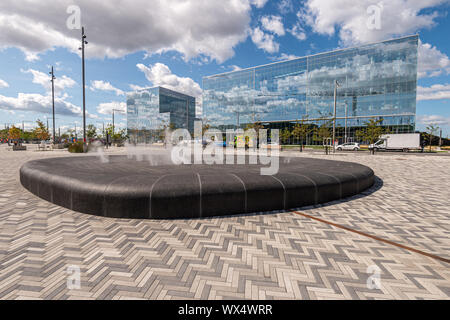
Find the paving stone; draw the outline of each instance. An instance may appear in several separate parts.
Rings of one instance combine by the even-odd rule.
[[[3,170],[0,185],[0,299],[118,299],[133,298],[156,299],[327,299],[450,299],[450,269],[448,263],[291,212],[257,213],[218,218],[183,220],[140,220],[103,218],[78,213],[49,203],[28,192],[19,182],[19,169],[26,161],[52,157],[73,156],[65,151],[42,152],[28,151],[17,153],[0,146],[0,165]],[[322,205],[299,208],[299,212],[450,260],[450,156],[403,155],[401,162],[396,155],[343,154],[326,156],[321,154],[292,152],[284,155],[342,160],[360,163],[373,169],[378,178],[375,185],[364,194]],[[76,265],[81,270],[81,289],[67,289],[68,266]],[[381,272],[381,288],[369,289],[366,282],[372,274],[366,272],[369,266],[377,266]]]

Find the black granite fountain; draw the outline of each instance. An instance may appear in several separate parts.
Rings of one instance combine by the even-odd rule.
[[[52,203],[75,211],[105,217],[151,219],[198,218],[280,210],[284,210],[323,203],[355,195],[372,186],[374,182],[374,173],[369,167],[349,162],[304,158],[279,158],[279,172],[274,175],[260,175],[261,164],[231,165],[174,165],[170,164],[151,165],[146,161],[139,161],[122,156],[109,156],[107,163],[94,156],[45,159],[31,161],[23,165],[20,171],[20,180],[23,186],[35,195]]]

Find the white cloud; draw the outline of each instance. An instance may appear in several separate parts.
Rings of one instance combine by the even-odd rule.
[[[254,5],[258,8],[263,8],[267,2],[269,0],[250,0],[250,3]]]
[[[229,67],[233,70],[231,71],[238,71],[242,70],[242,68],[236,65],[232,65]]]
[[[271,60],[276,61],[292,60],[293,59],[299,58],[300,57],[292,54],[289,54],[283,53],[279,56],[275,57],[271,57]]]
[[[36,94],[18,93],[17,98],[0,95],[0,109],[15,111],[27,111],[51,114],[52,110],[52,97],[48,94],[46,95]],[[83,113],[81,108],[65,100],[68,97],[65,95],[61,97],[55,97],[55,113],[67,116],[79,116]],[[87,114],[88,117],[95,118],[95,115]]]
[[[91,81],[91,88],[89,88],[93,91],[97,90],[104,91],[111,91],[115,93],[117,95],[123,95],[126,93],[125,92],[113,86],[110,82],[106,82],[101,80],[93,80],[95,81]]]
[[[363,43],[380,41],[395,37],[414,33],[423,28],[431,28],[436,25],[435,19],[439,16],[436,10],[423,13],[423,9],[431,9],[449,1],[447,0],[424,0],[420,1],[410,0],[397,0],[383,1],[376,3],[372,0],[362,0],[358,1],[348,0],[307,0],[303,9],[298,12],[299,22],[303,25],[308,25],[315,33],[331,36],[337,32],[343,46],[357,45]],[[439,75],[443,73],[450,74],[450,61],[448,57],[430,44],[419,43],[418,77],[430,77]],[[380,9],[380,28],[369,28],[367,24],[373,14],[367,8],[374,5]],[[300,32],[300,37],[304,36]]]
[[[130,89],[134,91],[136,91],[141,90],[147,88],[145,87],[133,84],[129,84]]]
[[[116,110],[120,110],[119,113],[126,113],[126,104],[125,102],[111,101],[113,102],[103,103],[99,104],[97,107],[97,112],[101,114],[112,114],[112,110],[114,109]],[[117,113],[117,111],[114,112]]]
[[[445,54],[441,52],[435,47],[429,44],[420,42],[418,52],[418,78],[438,76],[442,74],[450,74],[450,61],[449,57]]]
[[[1,79],[0,80],[0,88],[5,88],[9,87],[9,84],[5,81]]]
[[[186,77],[180,77],[172,73],[171,69],[166,65],[161,63],[157,63],[148,67],[142,64],[137,64],[138,69],[144,73],[148,81],[154,86],[160,86],[193,96],[197,98],[200,98],[202,94],[202,90],[199,84],[190,78]]]
[[[306,40],[307,37],[305,32],[301,25],[297,23],[297,24],[292,27],[292,28],[288,30],[291,34],[299,40],[301,41]]]
[[[418,86],[417,89],[417,99],[418,101],[427,100],[437,100],[450,99],[450,84],[444,84],[446,85],[439,84],[435,84],[430,87],[426,87]]]
[[[338,32],[342,43],[345,46],[362,43],[380,41],[394,36],[414,33],[420,29],[433,27],[435,24],[435,19],[438,15],[438,12],[423,13],[423,9],[431,8],[449,1],[447,0],[424,0],[420,1],[412,0],[398,0],[382,1],[377,4],[372,0],[307,0],[303,9],[299,14],[299,18],[308,25],[317,33],[331,36]],[[380,9],[380,28],[369,28],[367,24],[373,13],[368,11],[369,6],[377,5]]]
[[[17,128],[23,129],[22,128],[22,127],[26,130],[30,130],[35,128],[36,126],[36,122],[18,122],[13,125]]]
[[[269,53],[274,53],[279,51],[279,45],[275,40],[274,42],[274,37],[273,35],[264,33],[259,27],[257,27],[252,31],[251,38],[252,40],[258,48],[263,50]]]
[[[439,115],[418,115],[417,118],[418,123],[426,125],[431,125],[446,126],[450,126],[450,118]]]
[[[41,85],[47,92],[51,92],[52,88],[51,81],[51,75],[37,70],[32,69],[24,70],[20,69],[22,73],[28,73],[32,74],[33,78],[32,82]],[[55,85],[55,95],[60,95],[65,88],[70,88],[76,85],[76,81],[65,75],[59,77],[57,76],[54,83]]]
[[[86,50],[87,57],[108,57],[113,58],[122,57],[130,53],[141,51],[151,53],[160,53],[173,50],[179,52],[187,60],[196,57],[205,57],[221,62],[233,56],[235,46],[247,38],[252,6],[262,8],[268,0],[219,0],[197,1],[161,0],[112,0],[106,1],[79,0],[75,2],[81,9],[81,17],[83,25],[87,26],[86,31],[88,43]],[[63,47],[78,54],[80,30],[69,30],[66,26],[66,21],[69,16],[66,12],[67,7],[73,4],[73,0],[48,1],[34,0],[0,1],[0,48],[17,47],[25,53],[27,60],[32,61],[39,59],[39,54],[55,47]]]
[[[278,10],[281,12],[279,13],[285,14],[293,11],[293,5],[292,0],[282,0],[278,2]]]
[[[284,24],[283,26],[282,18],[279,16],[270,15],[272,16],[264,16],[261,18],[261,22],[262,26],[265,30],[269,31],[279,36],[281,36],[285,35]]]

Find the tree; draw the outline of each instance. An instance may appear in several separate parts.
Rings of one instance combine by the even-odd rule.
[[[314,129],[314,132],[313,139],[323,144],[325,139],[327,139],[331,137],[331,129],[330,129],[332,121],[330,120],[324,120],[322,124]],[[328,154],[328,145],[325,145],[325,153]]]
[[[302,152],[304,143],[307,137],[313,130],[310,125],[306,123],[307,119],[308,118],[304,118],[300,121],[301,122],[297,121],[293,129],[292,134],[295,137],[300,140],[300,152]]]
[[[373,144],[378,141],[381,136],[381,135],[385,133],[385,131],[380,125],[383,121],[383,119],[377,119],[379,120],[371,119],[363,124],[366,126],[366,127],[356,132],[356,137],[361,140],[369,142],[369,144]],[[371,153],[374,154],[375,152],[375,148],[371,148]]]
[[[7,129],[3,129],[1,130],[0,131],[0,140],[7,140],[8,138],[8,131]]]
[[[127,131],[126,129],[116,130],[113,135],[113,128],[112,124],[109,124],[105,129],[106,133],[110,135],[112,141],[117,143],[118,142],[122,142],[128,138]]]
[[[40,140],[48,140],[50,136],[48,130],[42,121],[38,119],[36,122],[37,122],[38,127],[34,129],[34,131],[33,132],[35,137]]]
[[[28,141],[33,139],[34,137],[34,135],[32,131],[24,131],[23,133],[22,131],[22,136],[21,136],[23,140]]]
[[[21,130],[17,128],[14,126],[13,126],[9,129],[8,134],[8,139],[13,140],[19,140],[21,136]]]
[[[66,132],[61,135],[61,139],[65,140],[70,138],[71,134],[70,136],[70,133]]]
[[[96,127],[92,124],[89,124],[86,129],[86,135],[89,141],[93,140],[97,135],[97,131]]]
[[[208,131],[211,127],[211,125],[206,121],[202,123],[202,138],[206,131]]]
[[[259,131],[262,129],[264,129],[264,126],[259,122],[258,121],[251,123],[247,124],[245,130],[249,130],[254,129],[256,133],[256,138],[257,142],[256,144],[258,149],[259,147]]]
[[[290,132],[289,128],[285,128],[281,131],[280,138],[283,144],[287,143],[292,135],[291,130]]]
[[[439,129],[439,127],[434,124],[431,124],[427,126],[426,129],[429,136],[429,150],[431,153],[432,149],[432,144],[434,133],[438,131]]]

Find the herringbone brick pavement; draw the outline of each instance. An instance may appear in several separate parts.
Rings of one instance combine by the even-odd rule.
[[[258,214],[209,219],[163,221],[110,219],[86,215],[53,205],[29,193],[20,185],[18,171],[23,162],[43,157],[70,156],[67,152],[12,152],[0,147],[0,165],[2,169],[0,185],[0,299],[450,299],[450,269],[447,263],[289,212]],[[320,206],[299,209],[300,212],[449,259],[450,255],[450,211],[448,207],[450,196],[450,157],[403,155],[363,155],[339,154],[335,159],[359,162],[373,168],[379,179],[374,187],[363,195]],[[68,289],[69,269],[72,265],[79,268],[81,280],[79,288]],[[366,284],[372,274],[368,267],[380,268],[380,287],[373,289]],[[326,157],[309,153],[299,156]]]

